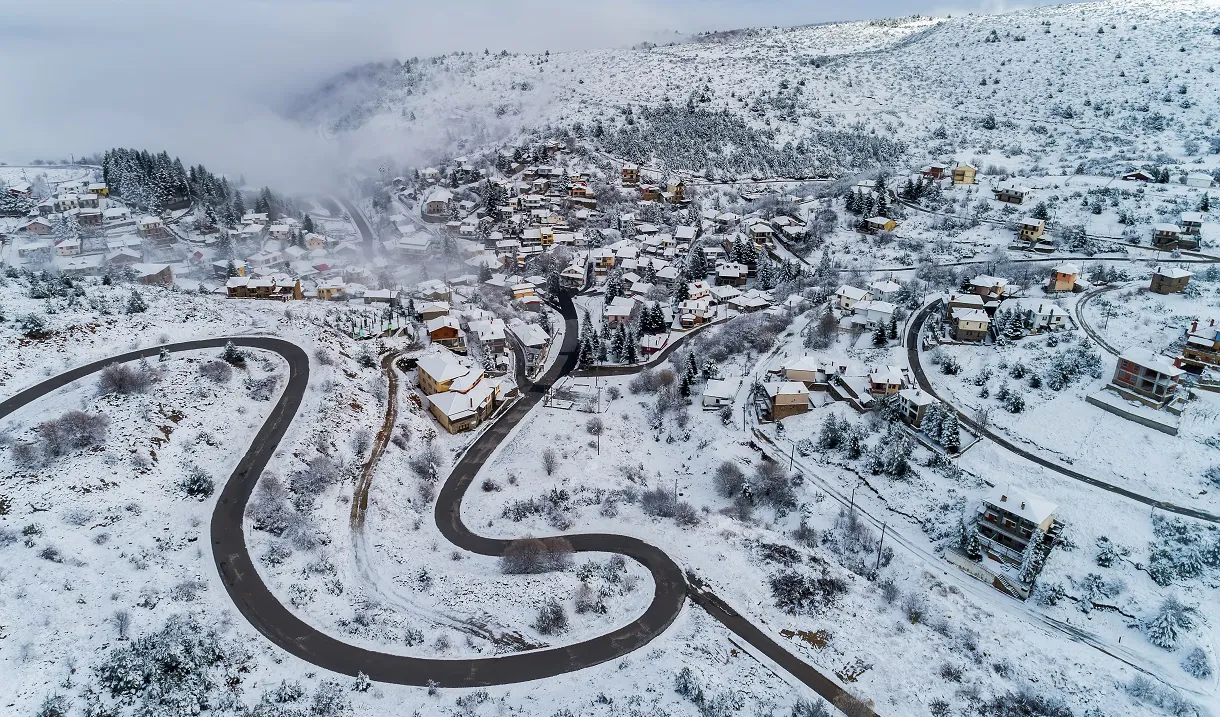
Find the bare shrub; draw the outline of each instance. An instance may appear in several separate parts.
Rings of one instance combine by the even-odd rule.
[[[534,538],[524,538],[511,542],[501,557],[501,571],[506,574],[535,574],[567,570],[571,563],[572,546],[568,541],[561,538],[540,539]]]
[[[915,593],[909,593],[904,599],[902,605],[903,612],[909,621],[913,624],[921,622],[924,618],[926,614],[926,606],[925,602],[921,596]]]
[[[717,492],[723,497],[735,497],[740,495],[746,482],[745,474],[738,465],[730,461],[725,461],[717,468],[714,478]]]
[[[659,487],[642,492],[640,499],[641,508],[647,515],[666,518],[675,516],[677,512],[677,498],[676,493],[663,487]]]
[[[10,450],[12,458],[15,464],[20,467],[26,468],[34,466],[38,461],[39,457],[37,448],[34,443],[26,441],[16,441],[11,445]]]
[[[553,475],[558,465],[558,459],[553,449],[546,448],[541,455],[542,464],[545,471],[548,476]]]
[[[428,442],[419,453],[408,460],[408,465],[417,476],[429,482],[438,481],[442,458],[439,447],[434,442]]]
[[[313,498],[338,481],[341,473],[341,466],[329,457],[324,455],[318,455],[301,470],[293,474],[290,480],[290,488],[296,497],[307,496],[311,506]]]
[[[334,361],[333,354],[327,349],[319,347],[314,353],[314,358],[319,365],[328,366],[333,365]]]
[[[874,713],[872,709],[871,701],[867,701],[845,692],[833,701],[833,706],[841,712],[847,717],[871,717]]]
[[[233,373],[232,365],[222,360],[211,360],[200,365],[199,370],[200,375],[218,384],[226,384],[231,380]]]
[[[362,455],[369,450],[372,441],[372,437],[369,431],[365,428],[359,428],[352,434],[351,443],[353,451],[358,457]]]
[[[130,613],[125,610],[119,610],[114,613],[112,618],[114,623],[120,640],[126,640],[128,637],[131,621]]]
[[[258,379],[252,378],[247,378],[244,383],[247,394],[252,400],[259,401],[268,401],[272,398],[279,383],[279,375],[269,375]]]
[[[568,619],[566,611],[562,605],[552,597],[540,608],[533,626],[538,632],[544,635],[555,635],[566,631],[568,627]]]
[[[586,424],[586,430],[591,435],[601,435],[604,429],[604,421],[599,417],[596,416],[589,419]]]
[[[687,527],[692,527],[697,525],[701,522],[699,513],[690,503],[683,501],[679,501],[676,506],[674,516],[676,521],[680,526]]]
[[[156,372],[142,362],[136,366],[125,364],[112,364],[103,368],[99,376],[98,385],[98,392],[103,395],[112,394],[124,395],[147,392],[155,382],[157,378]]]
[[[101,444],[105,440],[109,419],[101,414],[91,414],[76,410],[65,413],[57,419],[44,422],[37,427],[36,431],[41,441],[42,454],[48,458],[58,457],[72,450],[87,448]]]

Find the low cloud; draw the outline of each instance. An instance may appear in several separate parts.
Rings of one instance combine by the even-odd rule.
[[[62,0],[52,7],[42,3],[6,3],[0,9],[0,80],[0,159],[11,163],[86,154],[114,146],[165,149],[191,163],[201,162],[230,174],[244,173],[254,182],[301,189],[320,185],[343,167],[355,148],[283,119],[275,109],[322,80],[359,63],[464,50],[556,51],[622,45],[696,30],[847,19],[842,9],[766,0],[678,0],[668,3],[621,0],[604,3],[573,3],[554,0],[468,0],[460,5],[404,0],[213,0],[207,3],[123,0],[108,3]],[[909,3],[880,2],[850,9],[868,17],[919,11]]]

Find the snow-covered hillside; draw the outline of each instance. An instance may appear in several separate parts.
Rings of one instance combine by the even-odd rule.
[[[1034,9],[999,15],[906,19],[726,33],[666,47],[532,54],[460,54],[368,67],[335,80],[292,107],[296,117],[332,130],[398,139],[398,146],[427,144],[431,151],[462,150],[534,128],[565,127],[599,141],[606,149],[696,172],[793,176],[848,172],[877,165],[966,153],[1002,155],[1025,167],[1103,166],[1171,158],[1185,162],[1215,151],[1216,92],[1215,59],[1220,48],[1220,7],[1202,0],[1127,0]],[[749,151],[751,143],[764,143],[781,152]],[[674,132],[674,124],[691,125],[685,132]]]

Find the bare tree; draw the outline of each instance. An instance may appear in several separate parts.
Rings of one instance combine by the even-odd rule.
[[[542,463],[547,475],[549,476],[553,474],[557,467],[558,461],[557,457],[553,449],[548,448],[544,450],[541,456]]]

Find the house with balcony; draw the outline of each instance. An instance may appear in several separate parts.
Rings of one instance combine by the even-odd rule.
[[[1195,237],[1200,236],[1205,219],[1205,214],[1202,212],[1184,212],[1180,218],[1180,225],[1182,230],[1182,234]]]
[[[1170,250],[1180,248],[1183,232],[1182,228],[1175,224],[1167,223],[1159,223],[1153,226],[1152,239],[1152,245],[1157,248]],[[1188,240],[1192,246],[1197,244],[1194,240]]]
[[[1033,190],[1023,186],[1015,185],[999,186],[992,190],[994,199],[1003,203],[1022,204],[1029,200],[1033,195]]]
[[[1043,236],[1045,231],[1045,221],[1031,217],[1023,217],[1017,221],[1018,235],[1018,239],[1031,245],[1036,244],[1043,240]]]
[[[846,311],[851,311],[858,302],[872,300],[873,294],[867,290],[848,285],[843,285],[838,288],[835,293],[835,299],[837,307]]]
[[[1199,373],[1205,369],[1220,369],[1220,332],[1215,325],[1215,321],[1211,320],[1208,326],[1200,328],[1197,319],[1186,333],[1186,340],[1182,350],[1182,354],[1176,363],[1190,373]]]
[[[902,420],[916,430],[920,428],[926,412],[931,406],[939,403],[938,399],[918,388],[906,388],[898,392],[898,401],[899,415]]]
[[[980,309],[970,309],[960,308],[952,310],[950,318],[950,329],[952,337],[957,341],[968,342],[981,342],[986,339],[990,325],[990,318],[986,312]]]
[[[1174,399],[1181,375],[1186,371],[1178,367],[1172,359],[1140,347],[1131,347],[1120,355],[1110,386],[1121,396],[1129,400],[1135,400],[1153,408],[1163,408]]]
[[[967,163],[959,163],[952,169],[952,183],[955,185],[971,185],[976,183],[976,177],[978,170],[974,165]]]
[[[982,500],[975,528],[981,547],[988,558],[1009,566],[1018,567],[1022,565],[1026,548],[1033,539],[1036,532],[1044,536],[1053,528],[1058,506],[1049,500],[1012,484],[1002,484],[997,486]]]
[[[621,169],[621,182],[622,186],[629,187],[638,186],[640,182],[640,169],[638,165],[632,164],[625,164]]]

